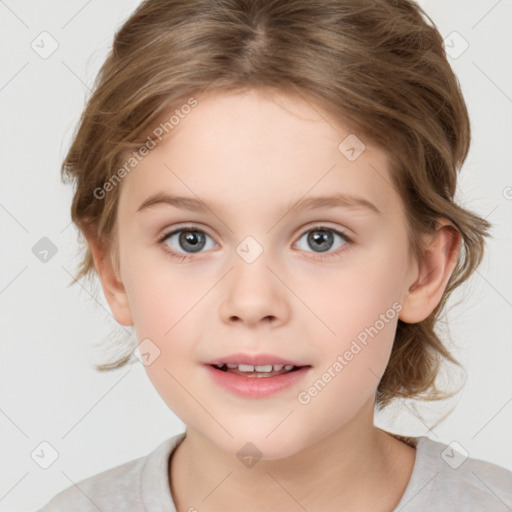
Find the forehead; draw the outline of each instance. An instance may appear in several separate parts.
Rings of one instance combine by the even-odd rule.
[[[305,97],[258,89],[244,92],[232,93],[213,92],[195,96],[198,104],[192,109],[183,109],[177,122],[160,143],[145,156],[125,180],[130,199],[139,204],[152,194],[163,192],[196,197],[214,203],[224,202],[256,211],[277,201],[281,207],[302,196],[335,193],[362,196],[383,211],[396,203],[397,196],[391,185],[386,153],[355,133]],[[157,124],[164,125],[176,111],[175,107],[160,117]]]

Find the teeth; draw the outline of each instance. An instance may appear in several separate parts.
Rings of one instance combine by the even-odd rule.
[[[266,373],[270,373],[273,371],[279,371],[284,368],[287,372],[291,370],[295,367],[292,365],[284,365],[280,364],[268,365],[253,365],[241,364],[229,363],[225,365],[230,369],[237,369],[242,372],[246,372],[250,373],[257,372]],[[223,368],[224,364],[219,365],[215,365],[219,368]]]
[[[242,364],[238,365],[238,370],[242,372],[253,372],[255,371],[255,367],[252,365],[251,365]]]

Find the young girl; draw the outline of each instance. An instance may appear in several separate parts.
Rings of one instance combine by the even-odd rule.
[[[512,509],[512,472],[493,464],[467,457],[465,450],[422,437],[402,437],[374,427],[374,412],[398,398],[438,399],[448,395],[434,385],[441,358],[456,362],[433,330],[449,294],[472,274],[481,260],[489,223],[454,203],[457,173],[467,156],[470,139],[469,117],[457,80],[447,61],[441,37],[430,18],[411,0],[146,0],[117,33],[62,170],[77,185],[71,215],[88,242],[79,277],[97,272],[115,320],[136,330],[138,349],[99,369],[118,368],[139,358],[160,396],[186,425],[186,432],[169,438],[148,455],[75,484],[57,495],[42,511],[323,511],[499,511]]]

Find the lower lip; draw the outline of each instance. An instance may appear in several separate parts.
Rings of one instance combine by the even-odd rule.
[[[310,366],[302,367],[298,370],[277,376],[271,377],[248,377],[219,370],[210,365],[206,365],[207,370],[209,371],[214,381],[221,386],[239,396],[250,398],[262,398],[270,396],[286,389],[292,386],[304,378],[306,374],[311,368]]]

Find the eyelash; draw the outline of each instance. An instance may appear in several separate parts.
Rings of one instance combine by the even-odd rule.
[[[345,242],[342,247],[332,252],[320,253],[312,253],[314,256],[310,256],[313,260],[322,261],[339,255],[349,249],[353,243],[352,239],[343,232],[326,226],[319,225],[308,229],[300,235],[299,240],[306,234],[312,231],[328,231],[340,236]],[[186,231],[195,231],[209,236],[206,232],[193,226],[183,226],[178,229],[165,233],[158,239],[158,243],[163,246],[164,250],[173,258],[181,262],[191,259],[194,255],[194,253],[178,253],[168,247],[165,241],[174,234]]]

